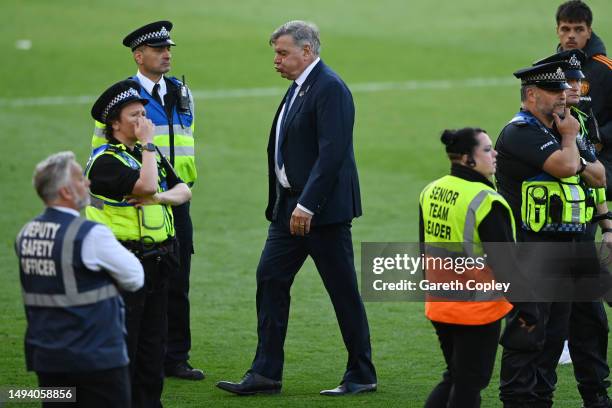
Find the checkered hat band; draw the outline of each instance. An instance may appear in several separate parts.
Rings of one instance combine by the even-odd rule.
[[[140,96],[137,90],[133,88],[129,88],[129,89],[122,92],[113,98],[109,103],[103,112],[102,117],[103,121],[105,121],[107,116],[111,109],[119,103],[129,98],[133,97],[140,98]]]
[[[554,72],[550,72],[538,74],[523,78],[523,82],[565,82],[566,78],[564,74],[561,70]]]
[[[154,39],[161,40],[165,40],[170,38],[169,33],[164,26],[159,31],[151,32],[143,35],[135,39],[130,45],[132,49],[145,42]]]

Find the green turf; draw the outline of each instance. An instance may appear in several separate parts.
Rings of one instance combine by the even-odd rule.
[[[277,87],[281,89],[289,85],[272,70],[272,53],[266,42],[271,31],[286,20],[298,18],[316,21],[322,31],[323,59],[344,77],[349,86],[365,83],[509,77],[513,71],[555,50],[554,13],[558,1],[505,0],[333,1],[316,0],[289,3],[278,1],[85,1],[3,0],[0,5],[3,58],[0,70],[0,134],[4,153],[0,165],[0,232],[0,306],[0,385],[34,386],[36,376],[25,372],[22,345],[25,324],[12,241],[21,225],[43,208],[29,184],[34,164],[52,152],[69,149],[75,151],[82,163],[86,160],[92,127],[89,111],[91,104],[10,107],[9,100],[50,96],[97,95],[111,83],[136,72],[129,51],[120,45],[122,37],[134,27],[156,19],[169,19],[175,23],[173,75],[186,74],[191,88],[197,91]],[[350,406],[420,407],[444,369],[435,334],[417,303],[367,303],[374,357],[379,376],[380,391],[372,395],[340,399],[319,398],[318,391],[335,385],[341,378],[346,357],[330,303],[312,263],[308,262],[295,280],[287,341],[283,393],[277,397],[236,398],[214,388],[219,379],[239,379],[250,364],[256,344],[255,269],[267,231],[263,211],[267,195],[265,149],[271,120],[281,95],[276,96],[198,99],[196,131],[199,178],[192,203],[196,248],[192,271],[192,298],[193,364],[206,370],[208,379],[195,383],[167,380],[163,400],[168,407]],[[408,91],[354,92],[356,107],[355,145],[362,190],[364,214],[353,226],[357,261],[361,241],[414,241],[416,237],[416,196],[424,184],[447,171],[448,165],[437,138],[442,128],[478,125],[488,130],[493,139],[518,107],[518,84],[511,85]],[[595,30],[612,48],[612,6],[609,0],[592,0]],[[571,367],[560,367],[556,407],[580,406]],[[483,394],[483,407],[497,407],[498,363],[490,386]],[[33,45],[30,51],[16,50],[14,44],[17,39],[31,39]]]

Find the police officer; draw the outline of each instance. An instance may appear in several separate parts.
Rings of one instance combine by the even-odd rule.
[[[606,176],[608,188],[608,197],[612,197],[612,60],[606,56],[606,48],[604,42],[592,29],[593,15],[591,10],[587,4],[579,0],[570,0],[559,5],[555,16],[557,25],[556,30],[559,43],[556,51],[582,50],[587,58],[582,63],[582,71],[585,76],[582,80],[580,109],[590,115],[595,117],[598,123],[598,134],[601,142],[598,146],[598,157],[606,169]]]
[[[589,408],[612,407],[607,394],[609,370],[607,359],[608,337],[608,325],[607,316],[601,300],[590,302],[573,302],[570,316],[569,335],[569,348],[574,366],[574,371],[580,393],[584,402],[584,407]],[[537,62],[535,64],[558,61],[566,61],[570,66],[564,73],[571,88],[566,91],[567,103],[571,113],[580,123],[580,134],[577,139],[581,158],[592,164],[588,171],[582,172],[581,176],[589,185],[599,187],[592,189],[593,200],[598,214],[607,214],[605,170],[596,155],[595,143],[599,143],[597,122],[593,116],[593,110],[589,109],[590,115],[582,111],[579,107],[581,96],[582,81],[585,77],[580,67],[585,61],[587,56],[579,49],[560,52]],[[599,222],[604,232],[604,239],[612,240],[612,221],[606,217]],[[585,235],[580,238],[583,242],[594,242],[597,223],[589,223]],[[598,271],[584,271],[584,273],[597,274]]]
[[[492,180],[495,171],[497,153],[493,150],[491,140],[484,130],[477,128],[466,128],[455,131],[445,129],[441,138],[452,164],[451,173],[429,184],[420,194],[420,241],[425,243],[425,256],[461,257],[472,256],[484,249],[492,263],[482,268],[449,272],[426,268],[427,279],[431,281],[462,280],[490,281],[505,269],[513,274],[520,273],[515,260],[501,254],[505,248],[493,248],[481,245],[490,242],[514,242],[514,219],[510,207],[504,198],[496,192]],[[463,290],[453,293],[448,302],[442,298],[434,299],[428,295],[425,312],[435,328],[447,366],[442,380],[430,394],[425,404],[425,408],[468,407],[480,407],[480,393],[489,383],[494,365],[501,326],[501,319],[514,307],[499,293],[481,293]],[[523,310],[519,313],[525,335],[532,331],[537,318],[536,311],[527,304],[521,304]],[[475,246],[469,250],[453,248],[454,242]],[[450,201],[440,197],[454,197]],[[444,208],[442,212],[430,210]],[[443,230],[444,234],[436,233]]]
[[[587,191],[580,179],[580,174],[592,171],[594,164],[581,160],[576,140],[580,130],[579,122],[571,115],[566,103],[565,89],[569,89],[564,72],[570,66],[565,62],[550,62],[519,70],[513,74],[521,80],[521,109],[502,131],[495,146],[499,154],[497,178],[499,191],[507,199],[517,221],[517,240],[530,243],[521,246],[521,259],[526,260],[529,274],[537,277],[533,280],[543,283],[538,294],[542,301],[538,303],[539,315],[538,327],[528,341],[517,342],[515,334],[519,326],[516,313],[510,312],[501,342],[504,348],[500,378],[500,398],[506,407],[551,407],[556,380],[555,370],[567,333],[568,320],[571,308],[569,302],[552,302],[565,296],[566,282],[560,278],[567,277],[576,264],[577,254],[569,250],[584,232],[591,214],[587,206]],[[595,254],[589,254],[582,267],[596,269],[598,263]],[[538,243],[556,243],[549,246],[538,245]]]
[[[47,208],[43,213],[26,224],[18,234],[15,247],[17,253],[27,321],[25,340],[26,369],[36,371],[39,387],[76,387],[76,402],[68,405],[80,407],[130,407],[130,385],[127,352],[124,335],[124,307],[117,288],[130,292],[140,289],[144,282],[142,266],[132,254],[120,245],[106,226],[81,218],[78,212],[88,204],[88,180],[84,178],[82,168],[76,163],[73,152],[62,152],[50,156],[36,166],[33,178],[34,187]]]
[[[91,113],[94,119],[104,124],[107,143],[98,148],[87,164],[86,174],[91,181],[91,205],[87,207],[87,217],[108,225],[121,243],[137,255],[143,266],[145,274],[145,287],[133,294],[123,293],[127,308],[128,349],[131,363],[130,368],[132,379],[132,398],[134,406],[159,407],[163,384],[163,363],[166,335],[168,278],[177,263],[175,247],[174,228],[171,206],[187,202],[191,197],[190,189],[173,171],[169,163],[156,160],[156,147],[153,143],[154,125],[146,116],[145,106],[149,101],[140,96],[138,83],[130,79],[114,84],[101,95],[92,107]]]
[[[123,45],[131,49],[138,68],[137,74],[130,78],[140,83],[139,94],[149,102],[146,106],[147,116],[155,125],[154,142],[169,160],[179,177],[191,187],[197,178],[194,155],[194,106],[191,92],[183,82],[174,77],[165,76],[171,70],[171,47],[175,45],[169,34],[174,25],[169,21],[157,21],[136,29],[124,38]],[[172,207],[177,238],[179,242],[180,258],[180,266],[169,281],[168,296],[168,338],[165,362],[165,375],[197,381],[205,378],[202,370],[192,368],[188,362],[191,345],[189,291],[189,282],[191,259],[193,252],[193,229],[190,213],[190,201]],[[94,136],[92,142],[94,149],[105,143],[104,132],[104,124],[96,121]]]

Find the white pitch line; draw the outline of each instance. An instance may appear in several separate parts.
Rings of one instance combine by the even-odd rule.
[[[388,91],[406,91],[429,90],[446,89],[470,87],[489,87],[519,85],[515,78],[476,78],[457,80],[419,80],[399,82],[376,82],[351,84],[350,89],[355,93],[366,93]],[[66,105],[89,104],[95,102],[96,96],[86,95],[78,96],[60,96],[17,98],[0,98],[0,107],[20,107]],[[229,99],[276,96],[282,95],[287,89],[279,87],[270,87],[268,88],[251,88],[216,90],[193,90],[194,99],[208,100],[213,99]]]

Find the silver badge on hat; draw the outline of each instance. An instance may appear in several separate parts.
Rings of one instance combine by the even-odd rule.
[[[581,66],[581,64],[579,60],[574,53],[573,55],[572,53],[571,59],[570,57],[569,63],[570,65],[575,66],[580,68]]]

